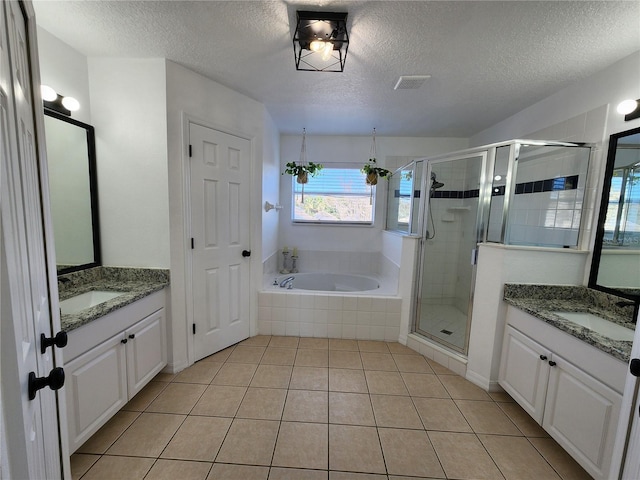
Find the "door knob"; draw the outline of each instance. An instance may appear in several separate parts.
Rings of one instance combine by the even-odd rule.
[[[242,256],[245,257],[250,257],[251,253],[251,251],[249,250],[243,250],[242,252]]]
[[[631,360],[630,365],[630,373],[636,377],[640,377],[640,360],[639,358],[635,358]]]
[[[62,367],[57,367],[52,369],[48,377],[37,377],[34,372],[29,372],[28,387],[29,400],[35,400],[36,392],[46,386],[49,386],[51,390],[58,390],[64,385],[65,379],[65,374]]]
[[[45,353],[47,348],[54,345],[59,348],[63,348],[67,345],[68,339],[67,333],[64,331],[60,331],[53,337],[48,337],[42,332],[40,337],[41,343],[40,347],[41,355]]]

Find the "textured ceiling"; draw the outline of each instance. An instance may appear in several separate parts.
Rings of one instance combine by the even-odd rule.
[[[300,133],[304,126],[309,134],[369,134],[374,126],[380,135],[419,136],[470,136],[500,121],[576,81],[586,77],[640,49],[640,1],[557,1],[541,2],[519,1],[269,1],[33,1],[38,24],[86,56],[132,57],[165,57],[265,104],[281,133]],[[350,42],[344,73],[296,72],[292,44],[296,9],[324,11],[347,11]],[[431,74],[420,90],[393,90],[399,75]]]

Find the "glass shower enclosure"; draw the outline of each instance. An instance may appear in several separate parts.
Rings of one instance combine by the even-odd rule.
[[[478,247],[483,242],[510,245],[523,245],[553,248],[578,248],[580,241],[580,226],[591,147],[583,144],[526,140],[515,140],[415,161],[400,170],[413,172],[413,182],[410,187],[409,212],[404,208],[401,230],[421,235],[421,245],[417,267],[416,292],[413,306],[414,332],[456,353],[466,355],[468,350]],[[387,225],[398,226],[388,213]],[[401,181],[397,179],[399,196],[403,193]],[[420,185],[415,175],[418,171],[421,177]],[[390,190],[387,201],[392,202]],[[391,211],[399,211],[395,204]]]

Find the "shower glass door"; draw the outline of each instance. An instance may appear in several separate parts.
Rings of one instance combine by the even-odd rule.
[[[475,254],[478,242],[482,241],[483,229],[483,188],[487,151],[447,159],[429,161],[427,171],[422,190],[429,198],[423,221],[423,238],[416,315],[416,332],[456,352],[467,354],[471,315],[472,294],[475,272]]]

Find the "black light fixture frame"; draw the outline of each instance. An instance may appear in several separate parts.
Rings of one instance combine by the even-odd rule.
[[[631,112],[625,115],[624,120],[625,121],[630,121],[635,119],[640,118],[640,99],[636,99],[636,108]]]
[[[306,71],[343,72],[347,55],[349,40],[347,29],[347,12],[326,12],[296,11],[296,28],[293,39],[294,57],[297,70]],[[315,40],[330,41],[333,45],[332,60],[317,66],[314,62],[320,54],[311,50],[309,45]]]
[[[63,106],[62,101],[64,97],[57,93],[57,98],[52,101],[43,100],[43,104],[45,108],[66,116],[71,116],[71,111],[67,109],[67,108]]]

